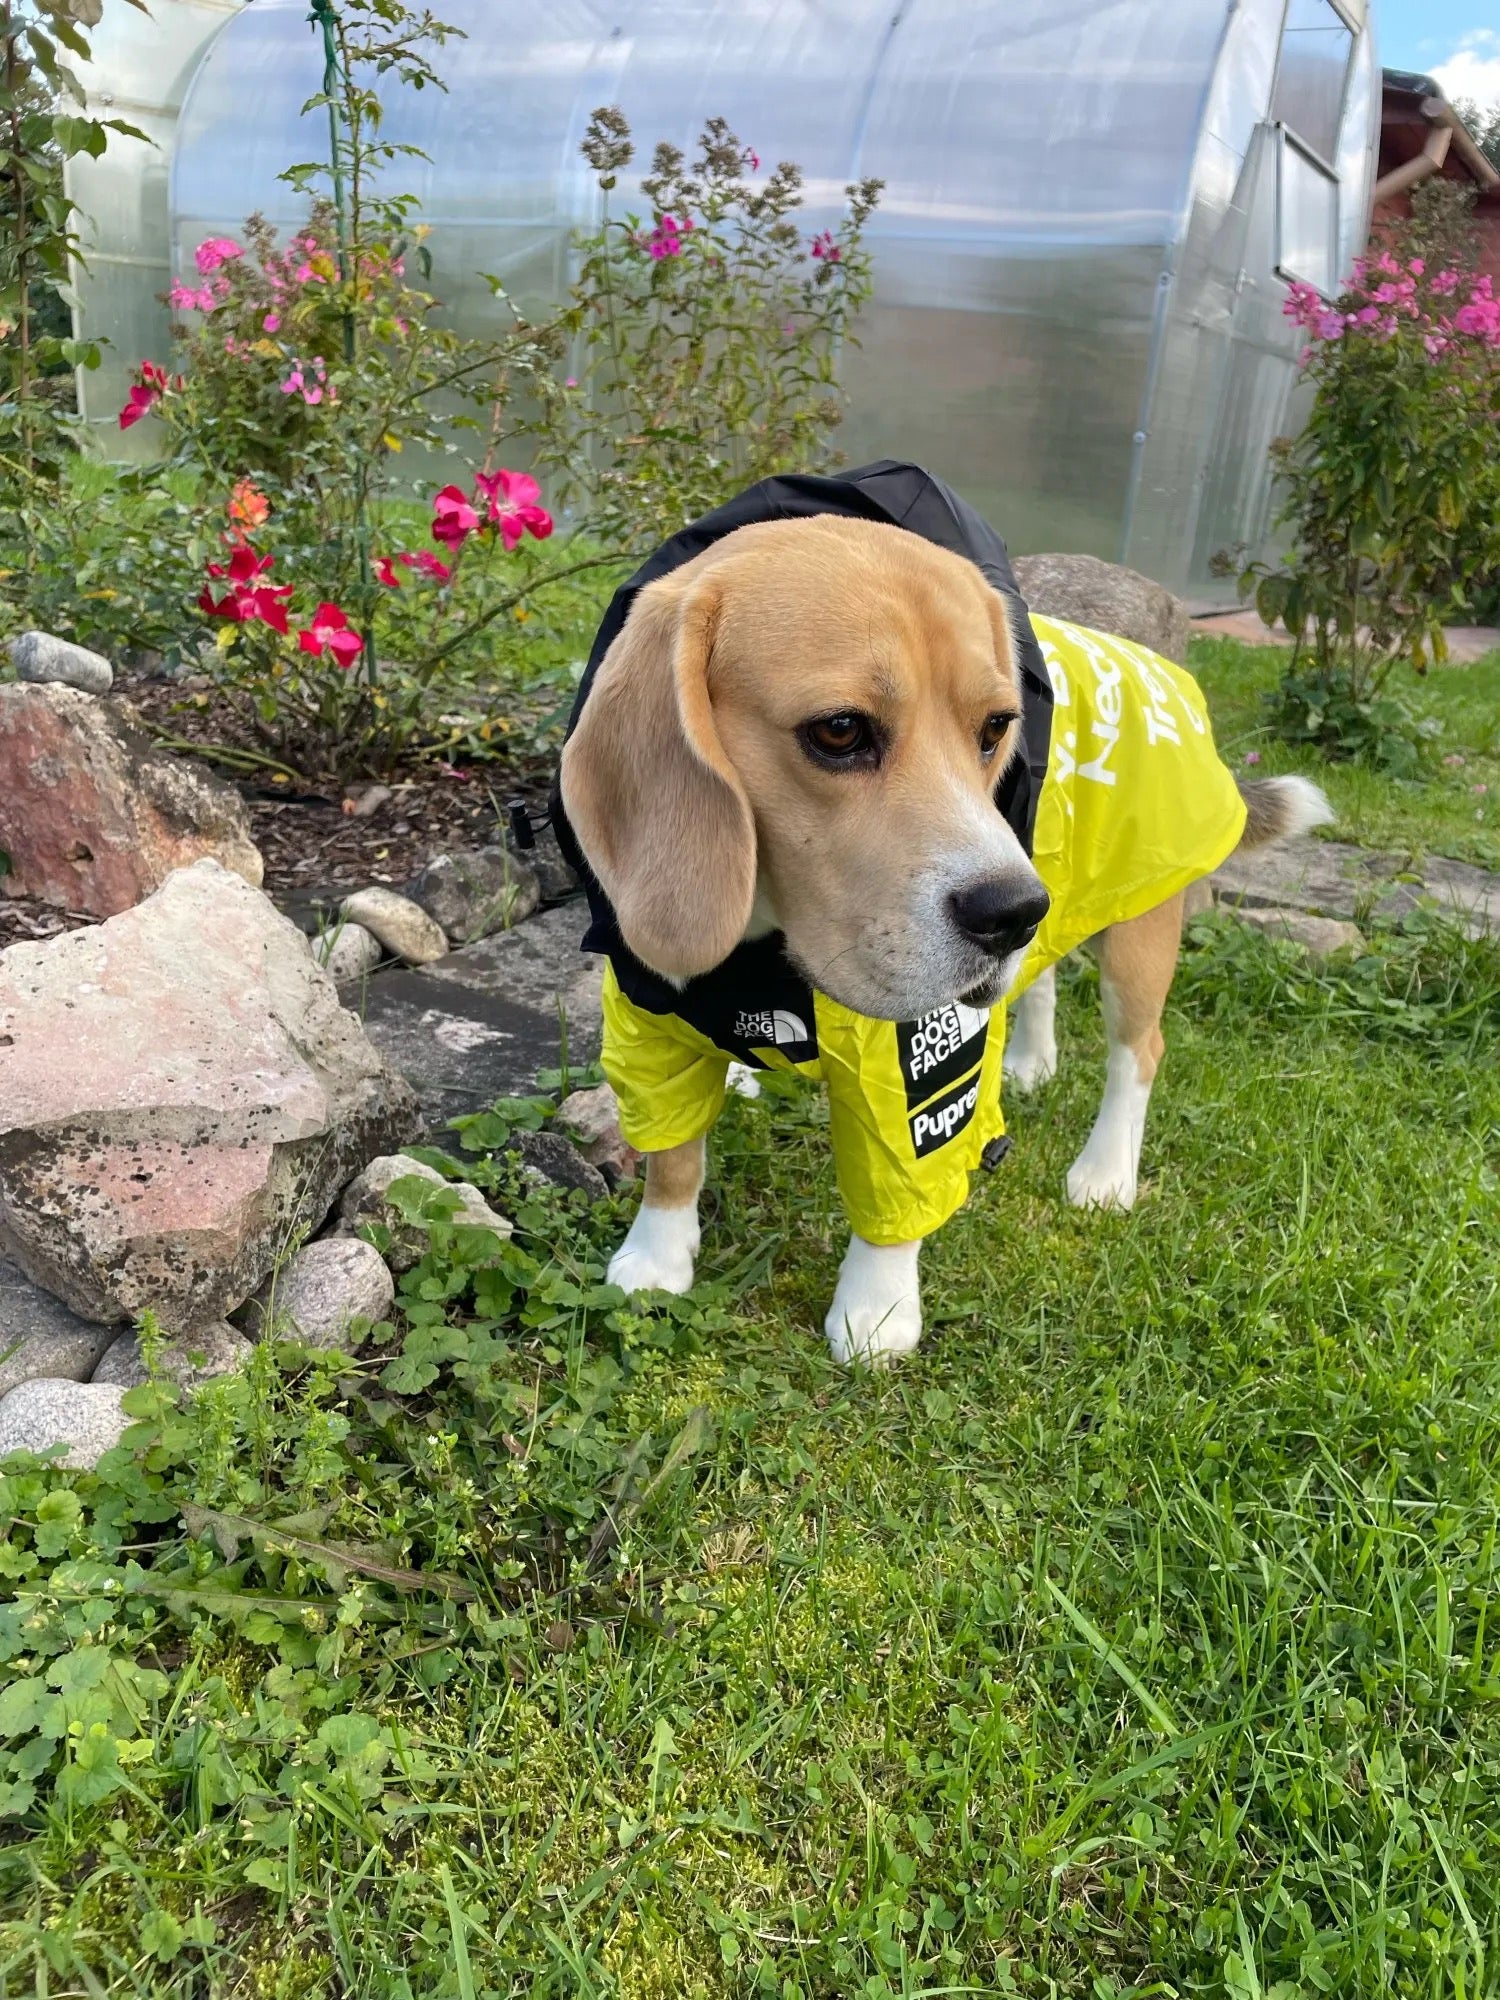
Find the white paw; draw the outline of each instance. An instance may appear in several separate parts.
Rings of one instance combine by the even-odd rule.
[[[1026,1051],[1012,1056],[1008,1051],[1004,1058],[1002,1068],[1004,1081],[1023,1094],[1035,1091],[1055,1077],[1057,1066],[1057,1054],[1055,1048],[1051,1053]]]
[[[761,1084],[755,1071],[747,1065],[737,1062],[730,1062],[726,1077],[726,1088],[747,1099],[757,1099],[761,1094]]]
[[[626,1238],[608,1265],[607,1281],[630,1293],[661,1291],[680,1295],[692,1290],[695,1263],[700,1237],[696,1212],[689,1209],[659,1209],[642,1206]]]
[[[1109,1209],[1128,1211],[1133,1208],[1137,1195],[1137,1181],[1135,1172],[1128,1161],[1092,1160],[1086,1150],[1068,1172],[1066,1185],[1069,1201],[1073,1206],[1084,1209]]]
[[[917,1270],[918,1243],[889,1246],[872,1246],[856,1236],[852,1238],[824,1325],[833,1358],[842,1365],[854,1360],[876,1364],[916,1349],[922,1336],[922,1321]]]

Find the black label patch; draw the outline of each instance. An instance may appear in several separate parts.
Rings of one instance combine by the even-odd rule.
[[[946,1144],[969,1124],[977,1107],[981,1075],[977,1072],[959,1083],[943,1097],[929,1104],[910,1117],[909,1122],[915,1154],[919,1160]]]
[[[983,1057],[990,1018],[989,1011],[954,1003],[897,1027],[897,1050],[905,1088],[913,1148],[919,1159],[948,1142],[971,1121],[977,1106],[979,1081],[977,1071]]]
[[[897,1024],[897,1046],[909,1110],[914,1110],[967,1072],[982,1059],[990,1016],[988,1011],[955,1004],[932,1011],[915,1021]]]

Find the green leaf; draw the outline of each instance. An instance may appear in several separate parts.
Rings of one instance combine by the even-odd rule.
[[[183,1926],[166,1911],[153,1910],[141,1925],[140,1947],[164,1965],[177,1956],[184,1942]]]
[[[460,1579],[441,1572],[419,1572],[393,1563],[368,1546],[320,1540],[293,1532],[276,1523],[261,1523],[241,1515],[185,1504],[180,1511],[190,1534],[196,1539],[214,1538],[227,1559],[232,1560],[243,1540],[265,1553],[294,1553],[323,1569],[336,1589],[341,1587],[344,1574],[351,1570],[406,1592],[431,1592],[458,1601],[471,1601],[477,1593]]]

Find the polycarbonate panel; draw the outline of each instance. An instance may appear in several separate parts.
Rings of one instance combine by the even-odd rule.
[[[103,117],[118,117],[146,134],[142,141],[111,134],[102,158],[75,157],[67,163],[67,187],[78,208],[84,268],[74,271],[75,320],[81,333],[107,341],[102,367],[77,374],[80,410],[98,447],[114,456],[140,456],[151,447],[139,433],[121,435],[116,418],[140,359],[168,359],[168,315],[158,296],[170,283],[169,167],[176,139],[178,108],[199,65],[203,48],[240,5],[240,0],[152,0],[149,15],[125,6],[108,6],[91,35],[92,59],[76,69],[90,109]]]
[[[1353,40],[1352,31],[1328,0],[1289,0],[1272,108],[1272,119],[1282,123],[1323,160],[1332,165],[1336,152]]]
[[[1294,380],[1296,337],[1279,317],[1284,288],[1274,274],[1274,154],[1264,147],[1285,4],[1277,0],[776,0],[568,0],[520,15],[486,0],[445,0],[439,12],[470,33],[436,57],[450,92],[392,93],[386,132],[432,156],[396,166],[397,183],[420,196],[437,291],[455,325],[479,331],[496,311],[478,272],[497,273],[523,304],[542,308],[565,290],[573,229],[594,221],[596,192],[576,149],[593,106],[617,102],[630,118],[646,166],[657,139],[690,148],[706,118],[723,115],[766,165],[790,157],[805,170],[809,233],[833,219],[846,181],[869,172],[888,184],[869,231],[877,288],[843,368],[853,407],[840,442],[852,459],[887,452],[921,459],[974,497],[1018,551],[1060,546],[1127,558],[1185,590],[1210,518],[1256,498],[1225,456],[1263,458],[1269,435],[1225,435],[1224,422],[1266,423],[1274,395],[1247,387],[1235,353],[1246,342]],[[203,62],[184,105],[171,174],[172,238],[179,269],[203,234],[235,231],[253,207],[290,226],[301,204],[277,176],[289,161],[325,155],[326,118],[299,114],[321,79],[321,54],[302,0],[258,0],[235,18]],[[1357,24],[1349,96],[1370,153],[1373,58]],[[1346,179],[1357,162],[1347,114],[1337,162]],[[638,199],[638,178],[622,175],[615,211]],[[1367,209],[1370,159],[1357,204]]]
[[[1312,284],[1327,297],[1337,290],[1338,222],[1338,182],[1285,132],[1281,131],[1278,160],[1278,229],[1277,268],[1284,276]]]

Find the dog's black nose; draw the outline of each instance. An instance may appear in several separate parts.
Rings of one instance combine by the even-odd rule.
[[[948,900],[953,921],[964,936],[997,960],[1029,944],[1050,906],[1050,899],[1040,882],[1020,886],[1013,880],[989,879],[951,893]]]

